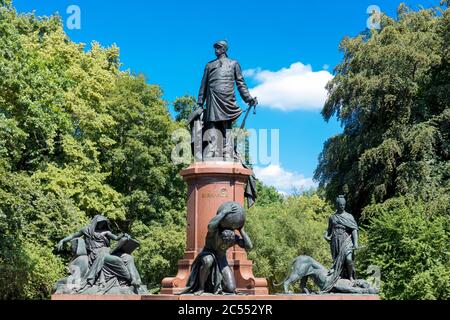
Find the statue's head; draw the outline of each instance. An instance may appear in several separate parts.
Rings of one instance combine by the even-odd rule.
[[[338,211],[339,212],[341,213],[345,211],[346,201],[344,196],[343,195],[339,195],[336,199],[336,207]]]
[[[228,50],[228,42],[225,40],[220,40],[214,44],[215,53],[217,57],[221,56],[222,54],[226,54],[226,53]]]
[[[109,220],[105,217],[101,215],[96,215],[98,216],[95,216],[92,222],[95,226],[95,231],[99,232],[106,231],[110,231]]]
[[[235,238],[235,232],[232,230],[228,229],[224,229],[220,234],[220,237],[222,241],[226,244],[231,245],[229,244],[234,244]]]

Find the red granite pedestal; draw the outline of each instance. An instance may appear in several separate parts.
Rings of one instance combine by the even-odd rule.
[[[200,162],[192,165],[180,173],[188,185],[187,220],[188,220],[186,250],[184,256],[178,263],[178,271],[177,276],[163,279],[162,284],[161,295],[171,295],[179,293],[185,288],[194,259],[201,251],[204,245],[209,221],[215,216],[220,205],[228,201],[235,201],[244,205],[244,192],[248,177],[252,174],[251,170],[244,168],[241,164],[232,162]],[[236,246],[228,251],[227,255],[230,266],[233,270],[236,279],[237,291],[252,295],[268,295],[267,282],[264,278],[257,278],[253,275],[252,262],[248,260],[245,250]]]

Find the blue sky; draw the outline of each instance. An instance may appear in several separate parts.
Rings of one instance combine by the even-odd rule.
[[[169,102],[185,94],[197,95],[204,65],[214,58],[212,44],[219,39],[228,39],[230,46],[229,56],[239,61],[247,76],[247,82],[262,101],[256,116],[251,115],[246,125],[251,128],[280,129],[279,164],[265,168],[261,165],[256,171],[259,178],[285,192],[309,187],[324,141],[329,137],[340,132],[342,128],[335,120],[325,123],[320,114],[324,93],[322,84],[329,78],[335,65],[339,63],[341,56],[338,50],[339,41],[345,36],[353,36],[364,30],[369,16],[366,12],[369,5],[376,5],[385,13],[394,17],[400,0],[317,1],[281,0],[276,1],[244,0],[213,1],[137,0],[122,1],[112,0],[12,0],[19,13],[35,11],[39,15],[50,15],[58,11],[64,20],[70,15],[65,12],[70,5],[78,5],[81,10],[81,30],[66,30],[73,41],[87,43],[95,40],[106,46],[116,43],[120,48],[123,68],[145,74],[149,83],[161,84],[165,99]],[[439,0],[404,1],[415,9],[419,4],[428,7],[439,4]]]

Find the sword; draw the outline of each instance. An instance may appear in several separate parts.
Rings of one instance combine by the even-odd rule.
[[[255,100],[255,104],[253,106],[249,106],[245,112],[245,115],[240,127],[240,129],[244,129],[245,127],[246,121],[247,119],[251,109],[253,108],[253,114],[256,115],[256,107],[258,103],[257,97],[255,97],[254,100]]]

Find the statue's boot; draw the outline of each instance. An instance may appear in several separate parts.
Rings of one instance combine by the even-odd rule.
[[[234,148],[235,144],[234,138],[231,132],[232,131],[228,131],[226,136],[223,140],[224,160],[224,161],[229,162],[234,162],[235,160],[235,152],[234,154],[235,146]]]
[[[210,126],[204,135],[204,138],[207,143],[207,148],[204,152],[204,160],[209,161],[216,161],[223,160],[223,153],[222,155],[223,149],[222,150],[223,142],[223,135],[221,131],[215,127],[214,121],[208,126]]]

